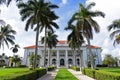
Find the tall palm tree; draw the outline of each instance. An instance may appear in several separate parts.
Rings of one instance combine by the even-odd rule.
[[[13,45],[14,44],[15,36],[14,36],[16,33],[16,31],[12,29],[12,28],[9,24],[2,26],[1,26],[0,39],[0,49],[2,45],[4,50],[4,42],[6,44],[9,49],[9,43]]]
[[[88,45],[89,52],[91,55],[91,66],[92,70],[94,67],[92,55],[93,55],[91,49],[90,44],[91,46],[90,41],[91,40],[93,39],[93,29],[97,34],[100,30],[100,28],[97,22],[93,19],[91,18],[95,17],[100,16],[104,17],[105,15],[103,12],[99,11],[91,11],[91,9],[94,5],[95,7],[95,3],[93,2],[91,3],[86,6],[82,5],[84,4],[79,4],[79,9],[80,7],[79,11],[74,14],[73,15],[69,22],[68,21],[68,25],[72,24],[72,23],[76,22],[77,27],[80,32],[82,32],[83,36],[86,38]]]
[[[6,4],[8,7],[9,5],[10,4],[12,0],[0,0],[0,4]],[[16,2],[21,1],[23,0],[15,0]]]
[[[20,3],[18,4],[18,8],[20,8],[20,13],[22,21],[28,20],[26,22],[25,30],[26,30],[27,32],[30,25],[32,29],[34,28],[34,29],[36,32],[36,41],[35,45],[36,44],[35,51],[35,55],[34,66],[34,70],[36,67],[36,60],[38,49],[38,44],[39,32],[42,32],[43,28],[47,25],[48,25],[48,21],[49,22],[52,20],[50,19],[55,20],[54,18],[54,14],[55,15],[53,11],[50,10],[54,8],[54,7],[58,7],[57,6],[52,4],[49,2],[44,2],[44,0],[30,0],[25,3]],[[35,26],[36,26],[35,28],[33,27]]]
[[[110,35],[111,39],[114,39],[114,41],[113,45],[115,46],[115,45],[120,43],[120,19],[116,19],[118,20],[114,20],[111,25],[108,26],[108,31],[114,30]]]
[[[51,49],[54,47],[56,47],[58,41],[57,36],[57,35],[50,31],[49,30],[46,36],[46,40],[45,42],[45,37],[42,37],[41,42],[44,43],[46,42],[47,45],[50,50],[50,54],[51,52]],[[50,55],[49,56],[49,61],[50,61]],[[50,66],[50,62],[49,62],[49,66]]]
[[[15,44],[14,47],[9,48],[13,50],[11,51],[15,54],[13,55],[14,57],[16,52],[17,53],[18,52],[18,48],[19,48],[21,47],[17,44]]]
[[[82,35],[81,32],[78,31],[77,26],[73,25],[68,25],[68,27],[64,29],[67,30],[71,30],[72,31],[68,36],[67,40],[68,40],[69,47],[70,47],[74,50],[74,54],[75,56],[75,51],[77,47],[78,49],[79,54],[80,52],[80,62],[81,60],[80,65],[80,70],[82,70],[82,55],[80,49],[80,48],[82,44],[83,42],[84,44],[84,40]]]

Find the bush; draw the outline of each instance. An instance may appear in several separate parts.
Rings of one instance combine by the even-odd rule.
[[[20,65],[17,67],[22,68],[28,67],[25,65]]]
[[[100,71],[96,71],[96,80],[120,80],[120,74],[111,73],[111,72]]]
[[[80,68],[75,66],[73,66],[70,68],[76,71],[80,71]]]
[[[18,75],[19,74],[14,75],[10,76],[12,75],[3,76],[0,76],[0,80],[35,80],[40,77],[46,74],[46,69],[38,69],[34,70],[31,70],[25,73],[20,74]]]
[[[51,71],[55,69],[55,67],[51,66],[49,68],[48,66],[48,71]]]
[[[86,69],[82,69],[82,73],[97,80],[120,80],[120,74],[108,72],[97,70]]]
[[[96,67],[108,67],[108,66],[103,64],[101,65],[102,64],[97,64]]]
[[[90,77],[95,78],[95,70],[88,69],[84,69],[84,72],[82,73],[86,73],[84,74]]]

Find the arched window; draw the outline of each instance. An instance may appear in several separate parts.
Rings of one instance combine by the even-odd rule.
[[[78,58],[77,60],[77,65],[79,65],[80,64],[80,60]]]
[[[55,65],[56,63],[56,59],[52,59],[52,64]]]
[[[46,66],[48,62],[48,59],[46,59],[45,62]]]
[[[68,64],[70,65],[74,64],[73,63],[72,59],[68,59]]]

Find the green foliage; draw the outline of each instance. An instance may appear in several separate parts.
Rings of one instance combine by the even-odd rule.
[[[90,77],[95,78],[95,70],[88,69],[84,69],[82,70],[83,72],[82,73]]]
[[[107,54],[105,56],[105,60],[104,58],[103,63],[104,65],[108,65],[110,68],[110,66],[114,66],[114,64],[116,64],[115,58],[113,57],[111,56],[113,55]]]
[[[70,68],[76,71],[80,71],[80,68],[75,66],[73,66]]]
[[[62,68],[60,69],[59,70],[55,78],[55,80],[78,80],[75,76],[66,69]]]
[[[33,66],[34,62],[35,55],[33,54],[32,53],[29,57],[30,65]],[[40,55],[37,55],[37,60],[36,58],[37,62],[36,62],[38,66],[41,56],[40,58]]]
[[[28,67],[25,65],[20,65],[17,67],[22,68]]]
[[[108,69],[106,68],[102,70],[102,68],[101,68],[98,70],[84,69],[82,69],[82,73],[88,76],[96,79],[97,80],[120,80],[120,74],[119,74],[116,72],[118,69],[115,70],[115,68],[110,69],[112,68],[109,69],[108,67]],[[113,70],[115,71],[112,71]],[[119,71],[119,73],[120,73],[120,72]]]
[[[38,78],[46,74],[46,69],[42,69],[42,68],[41,69],[36,69],[36,70],[29,70],[25,68],[24,70],[23,68],[14,68],[14,69],[13,68],[8,70],[6,69],[6,71],[2,70],[4,72],[4,74],[0,74],[0,80],[36,80]],[[7,72],[6,71],[7,71]],[[7,74],[7,75],[6,74]]]
[[[100,71],[96,71],[96,80],[120,80],[120,74],[110,73],[111,72]]]
[[[50,66],[49,68],[48,66],[48,71],[51,71],[55,69],[55,67],[54,66]]]
[[[6,25],[1,26],[1,30],[0,41],[0,49],[2,45],[4,50],[4,44],[6,44],[9,49],[9,43],[13,45],[15,42],[14,43],[15,37],[14,35],[16,34],[16,31],[12,29],[12,27],[8,24]]]

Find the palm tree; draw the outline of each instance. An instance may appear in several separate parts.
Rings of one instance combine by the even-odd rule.
[[[50,10],[53,9],[53,8],[58,6],[54,5],[53,5],[49,2],[44,2],[44,0],[29,0],[28,2],[24,3],[20,3],[18,4],[18,8],[20,8],[20,13],[22,21],[28,20],[26,22],[25,30],[26,30],[27,32],[30,25],[32,29],[34,28],[34,29],[36,32],[36,41],[35,45],[36,44],[35,51],[35,55],[34,66],[34,70],[36,66],[36,60],[38,49],[38,45],[39,31],[40,33],[47,24],[48,26],[48,22],[50,23],[51,20],[55,20],[54,17],[55,15],[53,11]],[[36,26],[35,28],[33,27],[35,26]]]
[[[12,0],[0,0],[0,4],[6,4],[8,7],[9,5],[10,4]],[[21,0],[14,0],[17,2],[23,1]]]
[[[57,35],[50,31],[49,30],[46,36],[46,40],[45,42],[45,37],[42,37],[41,42],[43,43],[47,42],[46,43],[50,50],[50,54],[51,52],[51,49],[54,47],[56,47],[58,41],[57,36]],[[50,55],[49,56],[49,61],[50,61]],[[50,66],[50,62],[49,62],[49,66]]]
[[[18,55],[14,55],[16,56],[12,57],[12,62],[16,64],[15,65],[14,64],[15,68],[17,63],[21,62],[21,60],[19,56]]]
[[[16,31],[12,29],[12,28],[9,24],[2,26],[1,26],[0,39],[0,49],[2,45],[4,50],[4,44],[5,42],[7,46],[9,49],[9,43],[13,45],[14,44],[15,36],[14,36],[16,33]]]
[[[84,41],[83,37],[81,33],[81,32],[78,31],[77,26],[72,25],[68,25],[68,27],[64,29],[67,30],[71,30],[72,31],[68,36],[67,40],[68,40],[69,47],[71,47],[74,51],[74,55],[75,53],[76,48],[78,48],[78,52],[80,53],[80,62],[81,60],[80,65],[80,70],[82,70],[82,58],[80,48],[82,44]]]
[[[13,55],[14,57],[16,52],[17,53],[18,52],[18,48],[19,48],[21,47],[17,44],[15,44],[14,47],[9,48],[13,50],[11,51],[15,54]]]
[[[118,20],[114,20],[111,25],[108,26],[108,31],[114,30],[110,35],[111,39],[114,39],[114,41],[113,45],[115,46],[115,45],[120,43],[120,19],[116,19]]]
[[[83,4],[79,4],[80,9],[79,10],[79,11],[74,14],[73,15],[69,22],[68,21],[68,25],[72,24],[72,23],[76,22],[77,28],[81,33],[82,31],[82,35],[86,38],[88,45],[89,52],[91,55],[91,68],[94,69],[94,67],[92,55],[93,55],[91,49],[90,44],[91,46],[90,41],[91,40],[93,39],[93,29],[97,34],[100,30],[100,28],[97,22],[93,19],[91,18],[95,17],[100,16],[104,17],[105,16],[103,12],[99,11],[91,11],[91,9],[94,5],[95,7],[95,3],[91,2],[93,3],[88,4],[90,5],[84,6]]]

